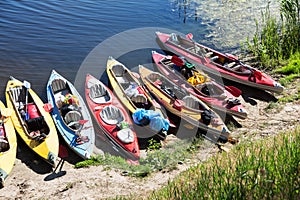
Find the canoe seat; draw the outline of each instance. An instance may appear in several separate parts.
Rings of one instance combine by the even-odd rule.
[[[134,142],[135,138],[133,133],[131,129],[130,128],[127,128],[123,129],[119,131],[118,131],[117,135],[118,139],[122,141],[122,142],[126,144]]]
[[[96,103],[104,103],[110,100],[110,98],[105,87],[104,87],[100,84],[96,84],[92,86],[91,86],[89,94],[90,98]]]
[[[22,105],[18,105],[21,104],[23,105],[25,102],[26,94],[25,96],[26,90],[21,87],[14,87],[16,88],[11,88],[10,91],[14,102],[17,108],[20,108],[18,107]]]
[[[64,118],[66,124],[71,128],[75,130],[78,130],[81,126],[78,121],[82,119],[81,113],[78,111],[74,110],[72,111],[67,112]]]
[[[121,123],[124,119],[124,117],[120,109],[115,106],[111,105],[107,106],[106,105],[100,113],[100,116],[103,121],[108,124],[113,125]]]
[[[134,102],[137,103],[143,103],[141,104],[147,103],[147,99],[145,95],[143,94],[138,94],[134,96],[130,99]]]
[[[211,57],[213,54],[213,52],[209,52],[204,55],[207,57]]]
[[[115,64],[112,68],[112,72],[113,71],[116,77],[122,77],[123,76],[125,71],[123,66],[118,64],[116,66]]]
[[[234,62],[232,62],[227,65],[229,68],[235,67],[233,66],[237,63]]]
[[[57,93],[59,91],[66,90],[67,88],[66,82],[60,79],[57,79],[53,81],[51,85],[52,87],[53,93]]]
[[[215,56],[210,58],[212,60],[210,61],[216,62],[219,58],[219,56]]]
[[[197,109],[198,111],[199,107],[199,103],[198,100],[194,97],[190,96],[186,96],[182,99],[186,107],[193,109]]]

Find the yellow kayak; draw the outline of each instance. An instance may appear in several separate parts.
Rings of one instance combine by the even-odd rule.
[[[4,185],[4,180],[7,178],[13,167],[16,159],[17,146],[17,142],[15,130],[12,121],[10,117],[12,112],[11,113],[12,110],[5,107],[5,106],[1,100],[0,102],[0,187],[1,189]]]
[[[30,88],[30,83],[26,81],[22,82],[12,77],[7,83],[6,92],[6,97],[7,107],[13,109],[13,112],[11,116],[14,126],[17,132],[27,145],[36,153],[46,161],[54,167],[56,159],[58,155],[59,147],[59,142],[57,132],[53,121],[49,112],[46,112],[44,108],[44,104],[37,94]]]
[[[123,64],[114,58],[110,56],[107,61],[107,67],[106,71],[110,82],[114,92],[119,100],[123,103],[124,107],[128,109],[130,113],[134,115],[134,113],[141,109],[143,110],[152,111],[156,113],[163,119],[169,122],[168,116],[165,111],[161,106],[156,100],[152,98],[148,90],[143,86],[139,80],[138,73],[133,72]],[[167,134],[168,128],[163,128],[160,130],[152,130],[149,124],[138,124],[135,122],[138,126],[135,126],[135,129],[138,133],[138,137],[151,137],[157,135],[161,139],[165,139]],[[176,125],[170,123],[173,127]]]
[[[164,107],[172,113],[185,120],[194,126],[197,127],[208,135],[211,135],[212,140],[224,143],[227,142],[235,143],[238,141],[230,136],[230,132],[218,114],[211,109],[204,103],[202,101],[191,94],[183,87],[180,88],[174,83],[161,74],[153,71],[141,65],[139,67],[139,71],[142,80],[149,90],[160,102]]]

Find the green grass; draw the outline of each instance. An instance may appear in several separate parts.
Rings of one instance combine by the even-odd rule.
[[[281,102],[285,103],[292,102],[300,100],[300,88],[298,88],[298,92],[295,94],[290,95],[279,98],[278,101]]]
[[[292,82],[295,79],[300,77],[300,53],[296,53],[288,60],[288,64],[285,66],[278,68],[274,70],[275,73],[279,73],[285,75],[285,77],[281,78],[279,82],[283,85],[285,86]]]
[[[300,199],[300,139],[300,128],[296,128],[294,132],[282,133],[273,138],[252,143],[246,143],[236,146],[234,150],[229,153],[225,153],[219,154],[205,163],[189,169],[168,184],[166,187],[151,194],[148,199],[241,199]]]
[[[167,171],[174,170],[177,168],[178,162],[183,162],[191,157],[202,145],[203,139],[195,139],[191,142],[186,140],[180,140],[172,144],[168,145],[161,149],[157,149],[157,144],[153,142],[153,147],[148,149],[146,158],[141,158],[139,161],[140,165],[133,165],[129,163],[124,159],[120,157],[107,154],[105,156],[99,155],[92,157],[91,159],[80,162],[75,165],[75,168],[79,168],[88,167],[93,165],[95,166],[99,165],[106,166],[105,169],[117,169],[122,171],[123,175],[138,177],[144,177],[156,171],[164,170]]]

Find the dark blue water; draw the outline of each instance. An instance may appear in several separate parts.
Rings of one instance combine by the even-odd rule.
[[[98,44],[119,33],[133,29],[147,27],[157,27],[168,28],[179,31],[186,32],[190,31],[195,23],[186,23],[186,19],[181,16],[176,3],[167,1],[156,0],[140,1],[135,0],[125,1],[112,0],[108,1],[93,1],[89,0],[75,1],[68,0],[64,1],[35,1],[31,0],[23,1],[17,1],[5,0],[0,2],[0,94],[4,95],[4,89],[9,76],[13,76],[21,80],[26,79],[32,83],[32,87],[45,100],[45,86],[52,69],[55,69],[68,79],[74,81],[79,68],[86,57]],[[154,31],[148,39],[148,46],[156,45]],[[139,54],[134,59],[142,60],[147,58]],[[139,41],[128,41],[127,45],[140,42]],[[130,65],[131,59],[123,57]],[[107,61],[99,60],[102,64]],[[197,28],[204,27],[198,24]],[[109,54],[108,50],[104,51]]]
[[[253,33],[254,19],[267,4],[262,0],[252,0],[248,2],[238,2],[234,3],[225,1],[205,0],[193,0],[189,1],[183,0],[153,0],[141,1],[137,0],[121,1],[117,0],[103,1],[82,0],[78,1],[66,0],[62,1],[52,0],[39,1],[29,0],[1,0],[0,5],[0,96],[3,99],[5,85],[9,76],[13,76],[21,80],[25,79],[31,82],[32,88],[45,100],[45,86],[52,68],[56,70],[71,81],[75,81],[77,87],[81,87],[82,80],[77,81],[78,77],[78,70],[84,76],[88,69],[97,75],[101,76],[103,69],[97,69],[105,67],[106,60],[108,55],[118,56],[128,66],[151,62],[150,51],[154,48],[160,49],[155,40],[155,31],[164,29],[184,33],[192,32],[195,39],[209,46],[222,50],[230,51],[239,45],[239,39],[247,37],[247,33]],[[88,55],[95,49],[93,56]],[[79,70],[82,65],[85,70]],[[221,41],[217,38],[225,38]],[[132,46],[136,48],[126,48]]]

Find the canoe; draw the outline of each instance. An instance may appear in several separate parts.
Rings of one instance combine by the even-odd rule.
[[[243,105],[239,102],[241,101],[234,96],[240,96],[241,92],[238,89],[231,86],[225,87],[229,89],[227,89],[216,82],[206,74],[202,71],[195,69],[194,65],[188,62],[185,62],[180,58],[174,55],[172,56],[166,56],[155,51],[152,51],[152,57],[159,71],[160,72],[175,83],[180,87],[184,87],[192,94],[201,100],[216,111],[236,116],[243,119],[247,118],[247,112]]]
[[[183,56],[189,61],[195,64],[206,72],[219,76],[229,80],[256,88],[272,92],[281,93],[284,88],[281,84],[272,79],[269,75],[261,71],[243,63],[236,57],[230,54],[225,54],[207,47],[192,40],[192,35],[188,33],[187,37],[182,36],[178,34],[173,33],[169,34],[158,32],[156,32],[156,36],[165,49],[177,55]]]
[[[106,71],[114,93],[123,104],[126,109],[128,109],[129,113],[134,115],[142,110],[139,109],[143,109],[147,112],[152,112],[160,118],[165,123],[169,123],[168,117],[161,106],[160,106],[155,99],[153,99],[147,90],[140,82],[138,78],[138,74],[134,73],[128,69],[125,65],[121,63],[112,57],[109,57],[107,61],[107,67]],[[164,139],[166,137],[169,126],[168,125],[154,128],[150,126],[149,120],[145,120],[145,124],[143,121],[139,125],[135,120],[134,122],[139,126],[135,126],[135,130],[139,133],[138,137],[140,137],[140,133],[142,134],[146,132],[148,136],[151,137],[156,135]],[[143,130],[141,131],[136,130],[140,127]]]
[[[59,149],[59,141],[56,129],[50,114],[45,109],[44,105],[45,105],[38,95],[30,88],[30,83],[26,81],[22,82],[10,76],[10,80],[7,82],[6,91],[6,97],[7,107],[13,110],[11,117],[15,128],[17,132],[24,142],[36,153],[46,161],[54,167],[56,159],[58,155]]]
[[[188,122],[202,131],[208,133],[213,136],[217,136],[220,142],[228,142],[236,143],[236,140],[231,137],[228,129],[218,114],[211,109],[202,101],[193,95],[188,92],[185,88],[180,88],[166,77],[159,73],[146,68],[141,65],[139,67],[139,71],[142,80],[152,94],[158,98],[163,106],[172,113]]]
[[[84,159],[89,159],[93,152],[95,141],[95,134],[94,129],[89,111],[84,101],[72,83],[70,82],[57,72],[53,69],[47,84],[47,96],[49,104],[51,104],[51,114],[54,122],[58,130],[62,137],[70,148],[78,155]]]
[[[4,182],[12,170],[16,159],[17,147],[17,140],[15,131],[11,118],[12,110],[5,107],[5,106],[1,100],[0,103],[0,118],[1,116],[0,123],[0,189],[4,186]]]
[[[122,149],[129,154],[132,158],[139,159],[140,153],[137,136],[133,128],[133,123],[131,118],[122,104],[113,93],[110,89],[99,80],[89,74],[86,75],[85,90],[85,95],[87,104],[99,127],[112,142],[118,147]]]

